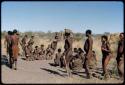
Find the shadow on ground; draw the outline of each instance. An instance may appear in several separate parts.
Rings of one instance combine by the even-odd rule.
[[[86,72],[81,72],[73,71],[72,74],[79,76],[83,78],[86,78],[86,76],[82,75]],[[58,69],[60,71],[64,73],[66,73],[68,72]],[[82,73],[82,74],[81,75],[81,73]]]
[[[1,65],[4,65],[10,68],[9,65],[9,61],[6,55],[2,55],[1,58]]]
[[[59,66],[53,63],[49,63],[50,66],[55,66],[53,67]]]
[[[22,60],[26,60],[26,58],[21,58]]]
[[[59,75],[59,76],[63,77],[65,76],[56,71],[50,69],[44,68],[39,68],[46,71],[50,73],[50,74]]]

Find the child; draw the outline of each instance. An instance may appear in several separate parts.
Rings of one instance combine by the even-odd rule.
[[[41,45],[39,53],[39,57],[41,58],[38,59],[42,60],[45,59],[45,54],[44,45]]]
[[[38,46],[35,46],[34,52],[33,53],[35,60],[39,60],[39,51]]]
[[[58,49],[58,54],[57,52],[54,60],[55,65],[60,66],[60,59],[62,55],[61,53],[61,49]]]

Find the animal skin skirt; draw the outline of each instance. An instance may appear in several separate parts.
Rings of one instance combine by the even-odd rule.
[[[19,49],[18,45],[13,45],[15,46],[12,46],[13,57],[16,61],[17,60],[18,54],[19,53]]]

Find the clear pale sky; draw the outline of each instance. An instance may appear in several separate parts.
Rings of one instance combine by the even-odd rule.
[[[17,29],[22,32],[29,31],[39,31],[48,32],[48,30],[53,31],[51,32],[59,31],[63,31],[65,27],[70,29],[74,32],[80,32],[85,33],[86,28],[87,29],[91,29],[93,32],[94,33],[101,33],[108,32],[112,33],[119,32],[123,32],[123,4],[124,6],[123,2],[114,1],[100,2],[95,2],[97,1],[91,2],[80,1],[70,2],[64,2],[59,1],[59,2],[54,1],[52,2],[48,1],[28,2],[23,2],[25,1],[19,2],[6,1],[2,2],[2,8],[1,25],[2,23],[1,29],[2,31],[6,31],[10,30]]]

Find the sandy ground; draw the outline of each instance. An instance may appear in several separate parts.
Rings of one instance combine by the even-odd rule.
[[[111,78],[106,81],[107,80],[102,80],[98,78],[94,77],[91,79],[86,79],[86,75],[84,69],[79,72],[75,73],[74,73],[72,78],[68,78],[65,69],[63,69],[59,67],[55,67],[50,65],[49,63],[53,63],[53,61],[51,60],[42,60],[30,61],[26,61],[22,59],[20,58],[22,57],[19,57],[18,62],[18,68],[17,70],[13,70],[11,69],[6,65],[7,61],[6,57],[3,57],[2,62],[3,62],[2,65],[2,83],[7,83],[5,84],[12,83],[122,83],[123,81],[113,78]],[[99,73],[99,68],[98,71]],[[101,69],[100,70],[101,72]]]
[[[110,78],[107,80],[101,80],[100,78],[94,77],[91,79],[86,79],[86,77],[85,70],[83,69],[80,71],[76,73],[73,73],[73,77],[72,78],[68,78],[65,69],[58,67],[51,66],[50,63],[53,63],[53,60],[42,60],[30,61],[26,61],[22,59],[24,57],[19,56],[18,59],[18,66],[17,70],[13,70],[9,68],[7,64],[8,60],[8,57],[2,55],[6,55],[5,50],[5,48],[4,50],[2,46],[1,64],[2,71],[1,75],[2,79],[2,83],[7,84],[14,83],[12,84],[17,83],[35,83],[35,84],[39,83],[43,84],[48,83],[52,83],[50,84],[55,83],[84,83],[82,84],[91,83],[120,83],[124,82],[116,78]],[[97,65],[98,69],[96,71],[97,75],[101,76],[102,71],[101,66],[101,61],[99,60]]]

